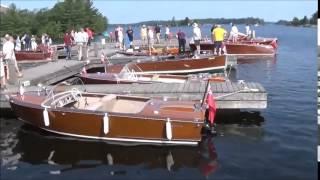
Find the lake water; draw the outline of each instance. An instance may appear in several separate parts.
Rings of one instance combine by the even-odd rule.
[[[232,77],[249,81],[259,82],[265,87],[268,93],[268,108],[260,112],[252,111],[246,111],[223,114],[219,113],[217,119],[220,123],[218,136],[204,138],[203,142],[197,147],[162,147],[146,146],[126,147],[93,141],[82,141],[78,139],[63,138],[31,128],[11,117],[1,118],[0,144],[1,148],[1,179],[158,179],[229,179],[234,180],[245,179],[252,180],[263,179],[272,180],[295,179],[308,180],[317,178],[317,155],[316,150],[318,133],[317,132],[317,72],[317,28],[290,27],[274,25],[267,25],[255,27],[257,36],[268,37],[279,37],[279,48],[276,58],[267,60],[252,60],[248,62],[239,64]],[[203,31],[209,32],[210,26],[204,26]],[[190,33],[191,28],[184,26],[185,31]]]

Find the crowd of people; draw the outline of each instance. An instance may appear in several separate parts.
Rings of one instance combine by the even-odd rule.
[[[91,46],[91,43],[94,37],[94,32],[88,27],[84,28],[81,28],[76,31],[73,30],[65,32],[64,38],[63,38],[65,50],[66,52],[66,59],[69,60],[71,59],[71,49],[73,45],[76,45],[78,53],[78,59],[79,61],[85,59],[87,59],[89,55],[89,46]]]
[[[240,32],[235,24],[231,24],[231,29],[229,33],[220,25],[218,24],[212,26],[210,34],[212,42],[214,43],[214,52],[212,53],[219,55],[224,53],[224,41],[227,40],[236,43],[240,37],[254,37],[254,33],[248,24],[245,27],[245,34]],[[169,24],[162,27],[158,24],[154,26],[150,26],[142,25],[140,28],[140,33],[141,45],[148,48],[150,52],[154,47],[154,44],[159,44],[163,41],[166,43],[171,43],[171,39],[174,37],[170,29]],[[126,33],[129,43],[129,48],[133,48],[133,42],[134,38],[139,39],[134,34],[133,28],[129,25],[126,31],[121,26],[117,26],[114,31],[109,33],[110,41],[112,42],[116,42],[116,48],[119,48],[121,50],[126,50],[125,43],[125,35]],[[194,57],[198,59],[200,52],[200,41],[204,39],[201,33],[201,29],[197,23],[192,23],[192,37],[191,41],[195,44],[197,50],[194,53]],[[180,55],[185,53],[186,35],[182,30],[183,29],[179,29],[175,36],[178,41],[179,51]],[[161,40],[162,34],[165,40]],[[227,37],[228,33],[230,35]]]

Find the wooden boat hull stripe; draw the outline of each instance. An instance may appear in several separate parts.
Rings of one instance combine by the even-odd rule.
[[[148,71],[140,72],[136,72],[134,73],[138,75],[141,74],[160,74],[177,73],[187,73],[198,72],[214,70],[219,70],[224,69],[227,67],[225,66],[220,66],[218,67],[212,67],[196,69],[184,70],[177,70],[161,71]]]
[[[198,142],[194,141],[173,141],[167,140],[169,141],[157,140],[146,140],[140,139],[122,138],[112,138],[104,137],[88,136],[75,134],[67,133],[51,130],[52,129],[42,128],[40,126],[40,128],[49,132],[50,132],[62,135],[75,137],[92,139],[103,140],[111,141],[128,142],[137,143],[156,144],[169,144],[167,145],[173,144],[188,145],[192,145],[194,146],[198,144]],[[31,124],[27,121],[22,120],[24,119],[19,118],[19,120],[20,120],[29,124]]]

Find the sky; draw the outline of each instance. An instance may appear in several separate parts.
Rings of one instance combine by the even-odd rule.
[[[291,20],[295,17],[302,18],[305,16],[310,17],[317,9],[318,4],[317,0],[237,0],[208,0],[204,1],[188,0],[161,1],[155,0],[148,1],[144,0],[94,0],[94,6],[104,15],[108,18],[110,24],[118,24],[135,23],[150,20],[171,20],[173,16],[177,20],[187,17],[191,19],[200,18],[237,18],[254,17],[261,18],[269,22],[275,22],[279,20]],[[31,10],[43,8],[52,8],[58,0],[1,0],[1,4],[6,5],[13,3],[20,9],[27,9]]]

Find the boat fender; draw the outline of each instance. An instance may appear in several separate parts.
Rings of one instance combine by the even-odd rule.
[[[167,118],[166,127],[166,133],[167,139],[171,140],[172,138],[172,128],[170,120],[170,118]]]
[[[108,134],[109,130],[109,120],[108,113],[105,113],[104,117],[103,118],[103,128],[104,134]]]
[[[45,126],[49,126],[50,124],[48,112],[46,107],[43,112],[43,114],[44,122]]]

